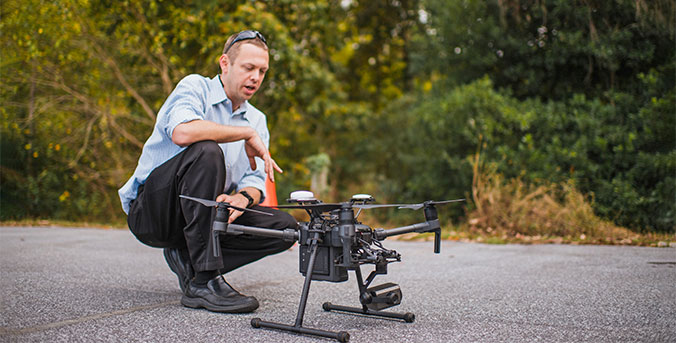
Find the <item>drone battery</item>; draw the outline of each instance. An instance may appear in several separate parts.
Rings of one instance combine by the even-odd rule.
[[[384,284],[379,285],[366,289],[366,292],[362,293],[359,301],[368,308],[372,310],[380,310],[401,304],[402,294],[399,285],[389,282]]]
[[[348,280],[347,268],[338,266],[335,262],[336,258],[343,253],[341,249],[336,247],[318,246],[313,270],[311,279],[320,281],[341,282]],[[307,273],[310,256],[310,251],[309,246],[301,245],[300,248],[300,272],[305,276]]]

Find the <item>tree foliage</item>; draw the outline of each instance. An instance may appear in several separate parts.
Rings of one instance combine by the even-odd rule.
[[[271,153],[287,172],[277,180],[279,194],[311,186],[307,156],[327,156],[331,162],[329,200],[340,200],[356,192],[372,192],[379,200],[408,201],[468,196],[472,172],[470,160],[477,150],[507,176],[537,184],[541,180],[561,182],[571,179],[591,199],[598,214],[634,229],[674,231],[676,212],[675,32],[676,6],[673,0],[644,1],[426,0],[181,1],[169,0],[90,1],[86,0],[6,0],[0,10],[0,86],[1,144],[0,219],[15,219],[28,217],[114,221],[123,219],[116,192],[133,171],[142,146],[151,131],[157,111],[180,78],[192,73],[213,76],[219,73],[217,59],[228,35],[248,28],[264,32],[270,44],[271,67],[262,88],[252,102],[267,113],[272,139]]]
[[[499,163],[501,171],[513,177],[519,176],[535,182],[539,179],[560,180],[574,179],[583,192],[594,198],[596,212],[623,225],[638,229],[673,231],[676,227],[676,91],[674,79],[676,72],[675,36],[676,8],[674,1],[549,1],[501,1],[497,2],[461,1],[451,2],[431,0],[423,2],[427,19],[426,30],[416,37],[416,55],[410,69],[426,76],[422,80],[437,80],[434,92],[423,96],[409,111],[435,113],[435,118],[423,122],[421,128],[435,129],[467,143],[466,131],[457,125],[477,128],[473,141],[482,143],[486,159]],[[471,150],[457,151],[460,141],[441,146],[439,150],[466,156]],[[422,145],[444,142],[436,136]],[[467,119],[448,124],[448,117]],[[455,172],[447,167],[446,173]]]
[[[488,75],[498,87],[507,88],[518,98],[537,97],[557,100],[569,98],[577,92],[593,97],[603,96],[610,91],[635,92],[640,91],[636,78],[639,73],[648,73],[651,69],[669,64],[674,59],[674,39],[676,31],[676,6],[673,0],[635,1],[556,0],[552,1],[458,1],[426,0],[423,5],[428,21],[425,34],[417,37],[414,70],[428,74],[442,76],[452,84],[464,83]],[[665,73],[672,83],[674,75]],[[429,63],[432,58],[436,63]]]

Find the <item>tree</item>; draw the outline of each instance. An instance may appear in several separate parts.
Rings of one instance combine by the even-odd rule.
[[[466,119],[465,126],[484,121],[479,132],[486,147],[485,156],[500,165],[501,171],[512,177],[523,177],[534,183],[541,179],[560,180],[572,178],[584,193],[595,198],[595,210],[605,217],[638,230],[674,231],[676,227],[674,164],[676,123],[673,114],[676,109],[674,22],[675,1],[622,1],[618,2],[582,1],[494,1],[423,1],[424,30],[416,35],[411,67],[419,81],[422,100],[402,110],[418,114],[422,109],[436,114],[434,120],[409,127],[412,132],[426,132],[438,124],[437,131],[463,138],[456,126],[464,124],[455,117]],[[449,102],[453,94],[466,91],[465,84],[472,85],[486,74],[501,97],[483,91],[496,102],[491,107],[479,98],[476,109],[457,101]],[[499,104],[513,97],[523,102],[505,107]],[[421,159],[434,159],[434,154],[421,149]],[[417,179],[433,178],[436,174],[424,172]],[[441,153],[450,146],[442,144]]]

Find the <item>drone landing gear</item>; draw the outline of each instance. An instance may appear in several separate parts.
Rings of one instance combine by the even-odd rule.
[[[319,235],[318,233],[314,233],[310,247],[310,257],[300,301],[296,320],[294,325],[287,325],[279,323],[264,321],[259,318],[254,318],[250,321],[253,328],[268,328],[292,332],[302,334],[313,335],[323,337],[336,339],[340,342],[348,342],[350,337],[349,333],[342,331],[336,332],[303,327],[302,324],[306,305],[312,278],[312,275],[316,258]]]
[[[252,327],[256,328],[260,328],[262,327],[275,329],[293,332],[301,334],[313,335],[323,337],[335,339],[341,342],[348,342],[350,336],[348,332],[342,331],[336,332],[304,327],[295,325],[293,326],[279,323],[271,322],[264,321],[259,318],[252,318],[251,323]]]
[[[415,319],[415,315],[409,312],[405,313],[400,313],[381,311],[368,309],[365,305],[363,308],[335,305],[329,302],[325,302],[322,307],[326,311],[332,311],[332,310],[351,313],[381,317],[397,319],[401,319],[408,323],[412,323]]]
[[[370,288],[366,288],[376,274],[384,274],[382,270],[377,270],[371,273],[364,284],[360,270],[358,266],[355,270],[361,295],[360,300],[363,304],[362,308],[334,305],[328,302],[324,303],[322,307],[326,311],[339,311],[352,313],[386,318],[401,319],[409,323],[413,322],[415,318],[414,313],[399,313],[387,312],[378,310],[400,304],[401,298],[401,292],[396,284],[388,283]],[[281,330],[301,334],[311,335],[335,339],[340,342],[348,342],[350,337],[349,333],[345,331],[332,331],[303,327],[302,324],[318,249],[319,234],[315,232],[311,239],[309,260],[295,324],[289,325],[274,322],[264,321],[259,318],[252,318],[251,325],[255,328],[267,328]]]
[[[377,264],[376,270],[371,273],[364,284],[360,268],[354,269],[355,271],[360,292],[360,301],[362,304],[362,308],[337,305],[327,302],[322,305],[324,311],[338,311],[385,318],[400,319],[408,323],[412,323],[415,319],[415,315],[409,312],[405,313],[401,313],[381,311],[383,309],[398,305],[401,301],[402,295],[401,291],[397,285],[393,283],[387,283],[369,288],[367,288],[370,283],[377,274],[386,274],[386,265],[379,267]]]

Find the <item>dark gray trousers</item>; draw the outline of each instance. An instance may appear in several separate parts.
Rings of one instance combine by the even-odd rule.
[[[209,244],[212,222],[216,212],[215,208],[204,206],[196,202],[178,197],[184,195],[213,200],[223,192],[226,172],[223,153],[218,144],[212,141],[201,141],[193,144],[177,155],[152,171],[144,184],[139,187],[137,198],[131,202],[127,221],[131,231],[141,242],[152,247],[165,248],[178,248],[187,252],[195,271],[219,270],[225,273],[269,255],[281,252],[289,248],[294,243],[285,242],[280,239],[247,235],[234,236],[222,235],[220,240],[221,244],[221,257],[214,257]],[[275,229],[297,228],[297,223],[293,217],[282,211],[256,206],[255,209],[275,214],[269,216],[246,212],[234,222],[243,225]]]

